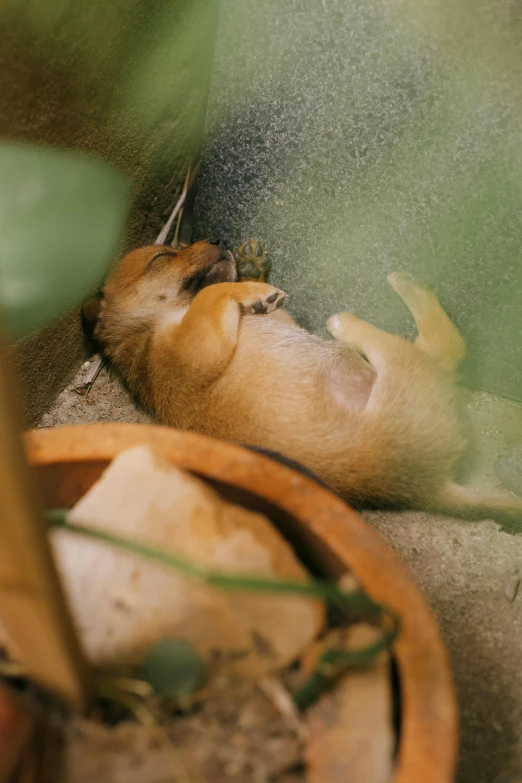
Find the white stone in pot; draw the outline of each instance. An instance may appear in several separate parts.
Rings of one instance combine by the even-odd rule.
[[[282,594],[227,593],[181,576],[161,565],[100,542],[57,529],[52,534],[53,547],[77,627],[89,658],[97,665],[137,664],[153,643],[164,638],[186,638],[207,658],[217,650],[234,671],[258,676],[291,662],[318,634],[324,622],[324,610],[319,602]],[[309,577],[287,543],[265,517],[224,501],[217,493],[201,480],[176,468],[143,445],[121,453],[69,514],[69,520],[135,539],[189,559],[209,569],[304,581]]]

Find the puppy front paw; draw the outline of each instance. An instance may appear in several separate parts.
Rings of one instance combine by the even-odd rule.
[[[270,259],[264,246],[256,240],[247,240],[236,249],[233,254],[239,279],[242,280],[256,280],[259,282],[267,282],[272,264]]]
[[[243,314],[267,314],[276,310],[283,306],[288,296],[283,291],[265,283],[247,283],[241,284],[244,289],[249,289],[244,291],[245,295],[241,297],[240,304],[241,310]]]

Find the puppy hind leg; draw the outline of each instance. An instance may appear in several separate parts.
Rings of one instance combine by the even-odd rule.
[[[439,494],[428,507],[437,512],[469,520],[484,520],[491,519],[496,521],[502,525],[502,529],[507,532],[522,534],[522,498],[510,497],[490,497],[476,494],[471,490],[448,480],[444,485]]]
[[[458,330],[443,309],[436,295],[430,290],[416,282],[409,274],[396,272],[389,275],[388,281],[410,310],[414,318],[418,332],[418,337],[415,342],[415,346],[431,357],[441,369],[449,371],[455,370],[461,362],[465,354],[465,344]]]
[[[378,371],[393,362],[398,354],[412,352],[411,344],[399,337],[384,331],[362,320],[350,313],[339,313],[331,317],[327,323],[327,328],[330,334],[338,340],[351,346],[365,355],[372,366]]]

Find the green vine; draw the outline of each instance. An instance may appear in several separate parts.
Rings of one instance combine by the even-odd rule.
[[[308,681],[293,697],[299,709],[305,709],[348,668],[366,665],[382,652],[390,648],[399,633],[399,618],[387,608],[375,602],[362,590],[347,592],[338,588],[334,583],[313,579],[303,583],[274,578],[264,578],[241,574],[228,574],[207,569],[186,559],[155,548],[136,540],[115,535],[107,531],[68,521],[66,509],[54,509],[46,512],[46,520],[51,527],[58,527],[79,535],[102,541],[123,550],[161,564],[189,578],[229,592],[245,592],[287,594],[321,600],[339,607],[344,607],[374,622],[379,621],[387,628],[377,642],[360,649],[348,651],[343,649],[329,648],[321,656]]]

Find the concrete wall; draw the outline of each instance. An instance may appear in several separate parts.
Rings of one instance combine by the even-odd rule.
[[[86,151],[119,166],[128,176],[134,189],[134,203],[126,237],[125,246],[153,241],[179,194],[188,161],[198,147],[203,125],[217,17],[217,0],[88,0],[29,0],[23,3],[3,4],[0,10],[0,138],[37,142]],[[27,424],[34,424],[69,378],[83,355],[78,315],[74,314],[15,347],[15,354],[25,401]]]
[[[218,235],[234,244],[252,236],[265,241],[274,261],[274,282],[289,293],[289,307],[304,326],[320,332],[330,314],[348,309],[388,330],[412,333],[412,319],[385,280],[393,270],[407,270],[434,289],[468,341],[467,378],[476,386],[522,399],[522,308],[522,142],[521,17],[511,0],[438,0],[426,3],[409,0],[385,3],[374,0],[223,0],[208,116],[195,226],[196,235]]]

